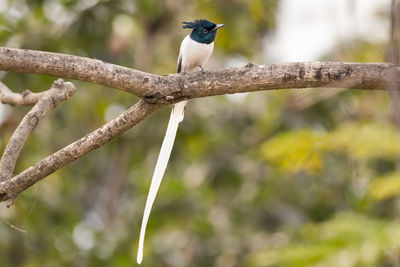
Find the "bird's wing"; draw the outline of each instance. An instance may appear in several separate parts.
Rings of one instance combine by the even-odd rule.
[[[143,258],[143,249],[145,233],[151,209],[155,199],[166,168],[168,163],[174,142],[179,123],[183,120],[184,116],[184,111],[187,101],[183,101],[173,105],[166,133],[161,148],[152,179],[151,184],[146,203],[144,212],[140,234],[137,261],[140,264]]]
[[[181,73],[182,69],[181,70],[182,66],[182,55],[179,55],[178,59],[177,68],[177,73]]]

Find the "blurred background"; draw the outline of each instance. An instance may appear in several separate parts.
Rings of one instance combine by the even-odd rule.
[[[271,91],[204,98],[190,101],[178,133],[172,156],[150,217],[145,244],[144,266],[400,266],[400,134],[390,116],[390,100],[386,92],[333,89],[308,89]],[[180,42],[190,32],[181,28],[181,22],[202,18],[227,25],[218,32],[214,52],[207,69],[241,66],[249,62],[261,64],[295,61],[343,61],[376,62],[388,61],[390,34],[390,0],[247,0],[190,0],[108,0],[0,0],[0,45],[4,46],[64,53],[94,58],[156,74],[167,74],[175,71]],[[0,266],[134,266],[141,220],[148,189],[169,116],[170,107],[166,107],[113,141],[53,174],[21,194],[12,208],[0,207]],[[73,80],[79,91],[46,117],[30,137],[15,168],[17,173],[112,119],[138,100],[135,96],[116,90]],[[56,78],[47,76],[0,72],[0,79],[16,93],[25,90],[40,91],[48,89]],[[10,107],[0,104],[0,146],[2,150],[29,107]],[[27,231],[23,233],[10,227],[6,221]]]

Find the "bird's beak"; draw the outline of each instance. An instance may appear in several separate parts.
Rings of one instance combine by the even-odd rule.
[[[224,26],[224,24],[218,24],[210,31],[215,31],[220,28]]]

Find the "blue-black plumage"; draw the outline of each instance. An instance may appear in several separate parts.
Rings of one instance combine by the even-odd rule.
[[[182,22],[184,28],[192,29],[192,32],[187,36],[186,36],[182,42],[178,59],[177,70],[178,73],[183,72],[183,73],[195,71],[199,67],[204,72],[203,66],[207,61],[213,52],[214,42],[216,35],[218,29],[224,26],[224,24],[216,24],[204,19],[200,19],[193,22]]]
[[[224,26],[224,24],[216,24],[207,20],[203,19],[198,19],[200,20],[196,20],[193,22],[182,22],[183,25],[182,28],[186,28],[193,29],[190,35],[191,38],[197,42],[202,43],[209,44],[213,42],[214,42],[218,28],[220,28]]]

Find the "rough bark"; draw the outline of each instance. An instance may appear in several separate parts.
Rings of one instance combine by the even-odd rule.
[[[286,89],[315,88],[315,87],[360,89],[369,90],[384,90],[386,86],[386,81],[389,71],[394,69],[398,71],[393,65],[385,63],[352,63],[330,62],[302,62],[300,63],[287,63],[263,65],[255,65],[250,63],[243,67],[208,71],[204,74],[200,72],[187,74],[186,76],[174,74],[164,77],[169,85],[168,89],[163,89],[158,91],[153,87],[152,91],[145,95],[146,100],[156,102],[172,101],[210,96],[267,90]]]
[[[394,66],[387,63],[352,63],[330,62],[311,62],[258,65],[248,64],[242,67],[208,71],[204,74],[200,72],[187,74],[175,74],[164,76],[155,75],[108,63],[99,60],[55,53],[0,47],[0,70],[7,71],[30,73],[51,75],[62,78],[69,78],[107,86],[135,94],[150,103],[172,103],[187,99],[216,95],[266,90],[319,87],[363,89],[368,90],[385,89],[385,82],[388,70]]]
[[[146,93],[149,89],[141,85],[146,85],[146,81],[150,80],[154,84],[159,80],[163,80],[161,76],[146,73],[132,69],[104,62],[99,60],[70,55],[32,50],[28,50],[12,48],[0,47],[0,70],[7,71],[29,73],[49,75],[62,78],[67,78],[99,84],[129,92],[140,96]]]
[[[31,133],[38,124],[46,115],[49,111],[57,107],[59,103],[69,98],[76,90],[75,86],[69,82],[64,83],[63,80],[59,79],[53,83],[51,89],[45,92],[43,97],[38,100],[37,103],[25,116],[14,132],[7,145],[0,161],[0,182],[10,179],[18,157],[27,139]]]
[[[140,101],[111,121],[89,134],[47,157],[32,166],[21,173],[6,181],[0,183],[0,200],[2,201],[14,198],[20,193],[38,181],[86,154],[100,147],[134,126],[163,105],[148,104],[142,100]]]
[[[139,102],[121,114],[116,118],[91,133],[49,156],[9,180],[9,167],[0,172],[0,177],[6,177],[4,181],[0,182],[0,202],[9,199],[13,200],[17,195],[38,181],[93,150],[98,148],[137,124],[159,108],[182,100],[217,95],[277,89],[291,89],[317,87],[363,89],[368,90],[385,89],[389,79],[400,72],[398,67],[387,63],[356,63],[322,62],[286,63],[280,64],[260,65],[248,64],[242,67],[202,72],[161,76],[147,73],[93,59],[47,52],[17,49],[0,47],[0,70],[49,75],[64,78],[69,78],[103,85],[132,93],[142,98]],[[35,94],[29,93],[25,96],[12,93],[8,88],[0,86],[0,101],[14,105],[21,105],[32,104],[42,97],[42,93]],[[3,157],[10,157],[7,150]]]
[[[1,82],[0,83],[0,102],[4,104],[8,104],[14,106],[21,106],[32,105],[36,103],[41,98],[45,95],[47,91],[42,92],[38,93],[33,93],[29,90],[25,90],[21,93],[15,93],[10,90],[6,85]]]

